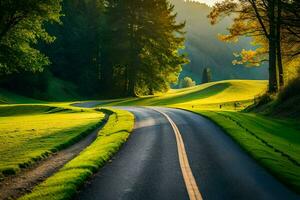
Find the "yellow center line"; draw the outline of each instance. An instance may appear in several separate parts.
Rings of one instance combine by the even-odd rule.
[[[184,180],[189,197],[190,200],[201,200],[203,199],[196,182],[194,177],[190,166],[182,137],[180,132],[178,128],[172,119],[166,114],[156,109],[152,108],[154,110],[160,113],[161,114],[168,120],[172,127],[175,134],[176,139],[180,165]]]

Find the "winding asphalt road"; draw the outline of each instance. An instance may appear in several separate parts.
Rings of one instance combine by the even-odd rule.
[[[155,108],[156,110],[150,108],[134,107],[123,107],[121,108],[133,112],[136,118],[135,128],[129,140],[122,148],[112,161],[99,171],[83,188],[78,194],[76,198],[84,200],[95,200],[99,199],[104,200],[116,200],[120,199],[129,200],[156,200],[160,199],[164,200],[205,199],[226,199],[230,200],[241,199],[253,199],[257,200],[261,199],[280,200],[300,199],[300,197],[289,190],[269,174],[251,158],[228,136],[217,126],[205,118],[189,112],[181,110],[165,108]],[[202,196],[194,198],[190,196],[190,188],[184,178],[184,172],[188,167],[182,165],[180,158],[180,149],[178,149],[178,138],[175,134],[174,125],[182,139],[191,172],[186,175],[194,178],[197,187]],[[80,106],[93,106],[94,104],[85,103]]]

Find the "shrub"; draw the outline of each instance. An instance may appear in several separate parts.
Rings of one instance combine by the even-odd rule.
[[[196,82],[191,79],[193,78],[187,77],[183,78],[185,79],[180,80],[179,87],[182,88],[186,88],[196,86]]]

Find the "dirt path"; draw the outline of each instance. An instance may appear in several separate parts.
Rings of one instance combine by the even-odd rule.
[[[75,157],[83,150],[88,146],[97,138],[97,134],[99,130],[103,127],[104,124],[90,134],[86,137],[77,143],[69,147],[54,154],[47,159],[37,164],[33,167],[25,170],[18,174],[17,175],[5,178],[4,180],[0,182],[0,200],[15,199],[31,191],[33,188],[35,186],[59,170],[64,165]],[[107,114],[103,122],[106,122],[108,118]]]

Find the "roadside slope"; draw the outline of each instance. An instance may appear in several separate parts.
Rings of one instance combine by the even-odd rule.
[[[276,119],[252,113],[229,112],[213,111],[206,111],[194,109],[190,109],[190,110],[208,118],[217,124],[243,148],[247,152],[259,163],[277,178],[295,191],[300,194],[300,125],[296,120]]]

